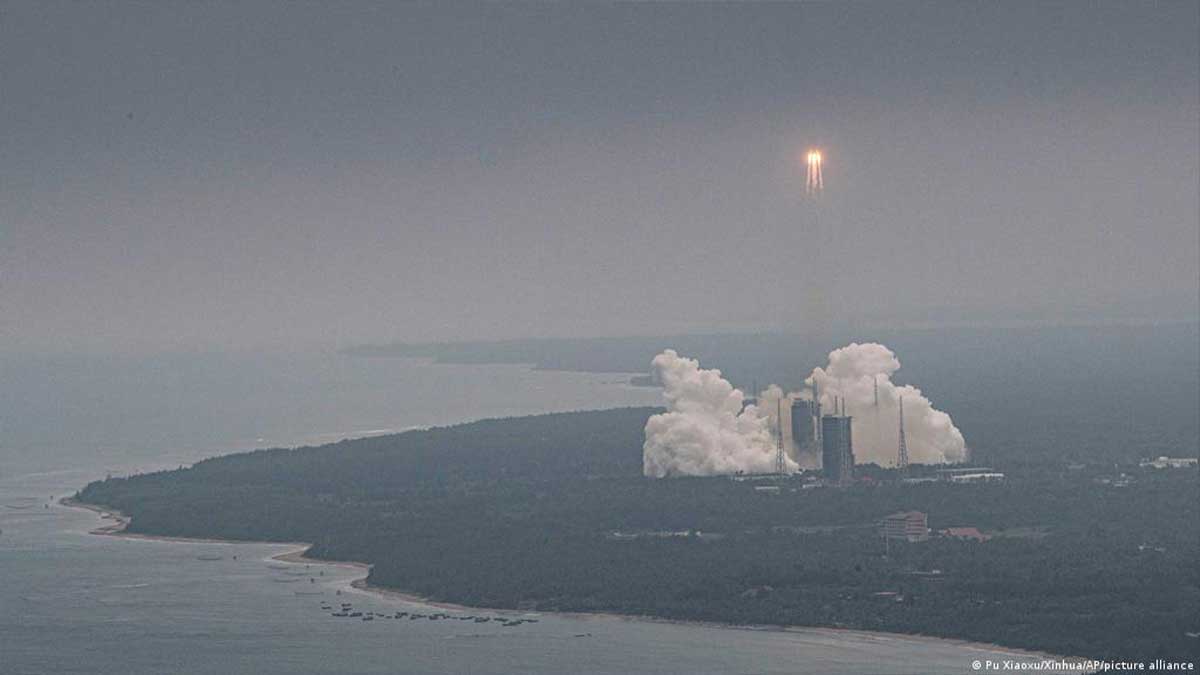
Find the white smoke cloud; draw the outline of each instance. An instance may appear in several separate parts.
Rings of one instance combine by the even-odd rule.
[[[790,410],[784,410],[790,407],[790,396],[785,394],[779,385],[772,384],[757,394],[756,403],[758,414],[766,420],[768,430],[772,432],[780,428],[779,423],[782,415],[785,430],[790,421]],[[785,436],[785,441],[790,441],[790,430]]]
[[[967,455],[963,436],[946,413],[935,409],[918,388],[909,385],[897,386],[890,378],[901,366],[893,352],[883,345],[874,343],[861,344],[853,343],[830,353],[826,368],[815,368],[806,382],[810,387],[816,385],[823,411],[832,411],[835,397],[842,400],[847,414],[853,417],[852,429],[854,454],[857,463],[876,463],[882,466],[895,466],[898,458],[899,428],[899,401],[903,397],[906,443],[910,462],[931,464],[963,461]],[[876,406],[876,386],[878,391],[878,402]]]
[[[900,400],[903,396],[906,442],[910,463],[932,464],[963,461],[966,457],[965,441],[947,413],[935,409],[917,387],[895,385],[890,378],[901,366],[894,353],[882,344],[852,344],[830,352],[828,365],[813,370],[804,391],[786,394],[774,384],[758,394],[757,405],[743,406],[743,393],[724,379],[718,369],[701,369],[698,362],[666,349],[652,361],[663,390],[668,412],[650,417],[645,426],[644,474],[653,477],[775,472],[779,432],[787,451],[784,470],[791,473],[800,468],[819,468],[819,456],[812,453],[799,454],[791,435],[791,402],[797,398],[812,400],[816,388],[823,413],[833,413],[835,397],[853,419],[853,445],[856,462],[895,466],[898,458]]]
[[[792,404],[797,399],[811,399],[812,395],[810,391],[784,393],[781,387],[772,383],[764,390],[758,393],[756,401],[759,414],[766,420],[768,430],[773,434],[782,434],[783,441],[788,457],[796,463],[798,469],[820,469],[819,451],[814,452],[808,447],[803,453],[792,433]]]
[[[767,421],[754,405],[743,408],[743,393],[722,377],[718,369],[700,369],[698,361],[681,357],[674,350],[666,350],[654,358],[652,362],[662,386],[667,412],[652,416],[645,425],[644,474],[651,477],[720,475],[738,473],[770,473],[776,470],[777,442],[770,432]],[[785,457],[785,471],[796,471],[796,464]]]

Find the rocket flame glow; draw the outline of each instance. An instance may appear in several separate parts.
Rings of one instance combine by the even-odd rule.
[[[820,193],[824,187],[822,171],[823,156],[819,150],[811,149],[806,155],[807,166],[806,193],[812,195]]]

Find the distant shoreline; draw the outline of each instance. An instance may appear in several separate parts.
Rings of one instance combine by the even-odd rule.
[[[899,633],[832,627],[732,623],[664,618],[644,615],[591,611],[526,610],[472,606],[440,601],[397,589],[369,584],[366,575],[371,568],[370,564],[354,561],[317,559],[306,555],[312,544],[301,542],[276,542],[146,535],[124,531],[132,519],[118,510],[65,497],[58,501],[63,506],[91,511],[111,523],[89,530],[88,534],[173,543],[254,544],[293,546],[293,550],[271,556],[271,560],[294,564],[314,564],[344,567],[364,572],[363,576],[348,582],[353,589],[385,599],[402,601],[439,609],[455,611],[473,611],[484,610],[501,614],[512,613],[549,615],[572,619],[604,619],[723,629],[833,636],[851,636],[910,640],[916,642],[950,644],[1023,658],[1083,661],[1082,657],[1068,657],[980,642],[918,634]]]

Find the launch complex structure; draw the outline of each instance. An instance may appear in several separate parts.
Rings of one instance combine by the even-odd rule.
[[[847,414],[844,399],[834,396],[832,412],[822,408],[819,390],[815,385],[812,398],[794,398],[790,404],[790,435],[797,459],[819,460],[820,471],[826,482],[841,485],[853,482],[855,460],[853,438],[853,417]],[[787,446],[784,433],[784,397],[776,400],[774,434],[777,442],[776,473],[785,473]],[[896,467],[905,474],[910,464],[904,425],[903,396],[899,403],[899,423]],[[879,408],[878,389],[876,385],[874,407]]]

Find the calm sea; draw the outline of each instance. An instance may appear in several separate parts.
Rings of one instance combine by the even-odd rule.
[[[447,366],[407,360],[359,360],[328,354],[278,356],[195,354],[150,359],[0,357],[0,673],[8,674],[321,673],[967,673],[974,659],[1013,659],[1008,653],[958,643],[824,631],[789,632],[679,625],[605,617],[537,616],[539,622],[510,627],[465,621],[353,620],[332,617],[320,604],[352,602],[357,612],[431,611],[420,606],[355,591],[348,583],[359,574],[343,567],[282,565],[269,559],[290,547],[259,544],[173,543],[88,535],[101,522],[93,513],[61,507],[52,501],[105,474],[171,467],[223,452],[269,445],[294,445],[487,417],[658,403],[657,391],[626,386],[622,376],[539,371],[519,366]]]

